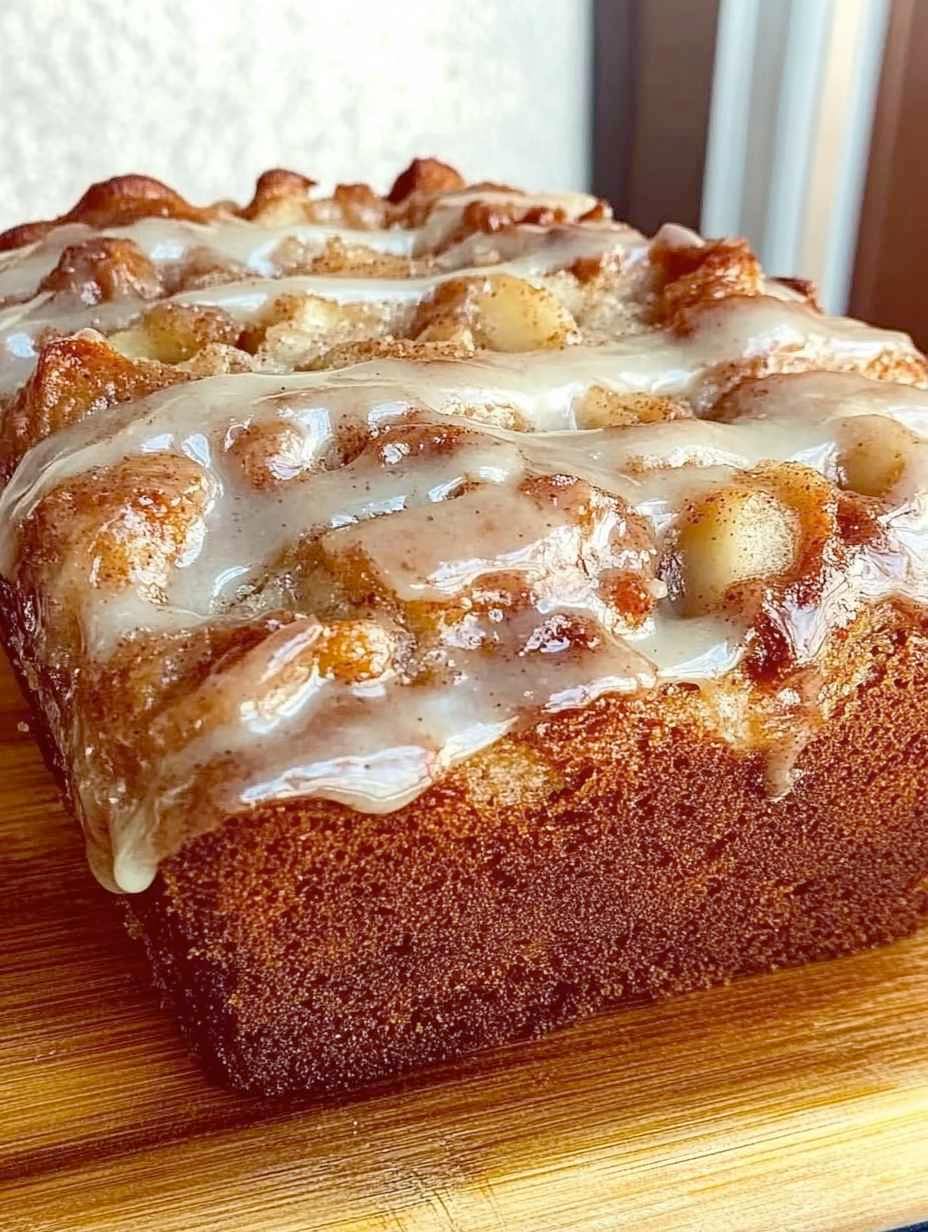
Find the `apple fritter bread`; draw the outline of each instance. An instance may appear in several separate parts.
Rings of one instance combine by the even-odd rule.
[[[157,181],[134,175],[94,185],[69,212],[0,234],[0,622],[9,654],[35,709],[47,756],[84,831],[93,872],[125,899],[160,986],[210,1072],[241,1088],[266,1092],[345,1089],[493,1043],[529,1036],[631,997],[660,996],[890,940],[915,928],[928,911],[928,623],[928,364],[906,336],[823,314],[808,283],[768,277],[744,240],[709,240],[673,225],[646,239],[585,193],[532,194],[489,183],[467,184],[450,166],[417,159],[384,196],[359,183],[324,191],[294,171],[265,172],[250,203],[196,207]]]

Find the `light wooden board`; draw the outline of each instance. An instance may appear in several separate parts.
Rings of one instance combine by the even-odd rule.
[[[85,869],[80,844],[22,721],[27,717],[5,665],[0,665],[0,1229],[7,1232],[295,1232],[305,1230],[572,1232],[711,1232],[874,1232],[928,1217],[928,935],[848,960],[741,982],[726,989],[605,1016],[529,1046],[502,1050],[349,1100],[295,1104],[239,1098],[206,1085],[147,987],[145,967],[122,931],[118,902],[95,886]]]

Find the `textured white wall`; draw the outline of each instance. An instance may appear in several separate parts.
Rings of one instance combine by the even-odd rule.
[[[442,156],[473,178],[498,178],[529,187],[585,188],[589,173],[590,0],[189,0],[0,0],[0,113],[4,118],[0,155],[0,226],[59,212],[70,205],[91,180],[141,170],[165,180],[196,201],[248,194],[256,173],[269,166],[290,166],[320,179],[364,179],[382,187],[415,153]]]

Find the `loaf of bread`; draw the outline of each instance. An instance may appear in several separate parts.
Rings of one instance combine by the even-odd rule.
[[[263,174],[250,204],[196,207],[156,181],[133,175],[94,185],[67,214],[0,234],[0,625],[98,879],[125,895],[131,922],[190,1043],[214,1076],[251,1091],[342,1090],[492,1044],[523,1038],[630,999],[661,996],[889,941],[915,929],[928,910],[928,364],[906,336],[823,314],[808,283],[765,276],[748,245],[667,225],[647,240],[586,194],[531,195],[490,183],[468,185],[445,164],[416,160],[384,197],[357,183],[326,193],[293,171]]]

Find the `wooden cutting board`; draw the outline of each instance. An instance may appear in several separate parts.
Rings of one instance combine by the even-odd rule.
[[[736,1232],[873,1232],[928,1217],[928,934],[884,950],[599,1018],[541,1042],[499,1051],[346,1101],[286,1103],[237,1097],[206,1085],[147,986],[145,966],[122,930],[119,901],[97,888],[86,871],[75,825],[65,817],[25,724],[27,716],[5,664],[0,664],[0,1228],[5,1232],[237,1232],[497,1230],[501,1232],[673,1232],[677,1229]]]

